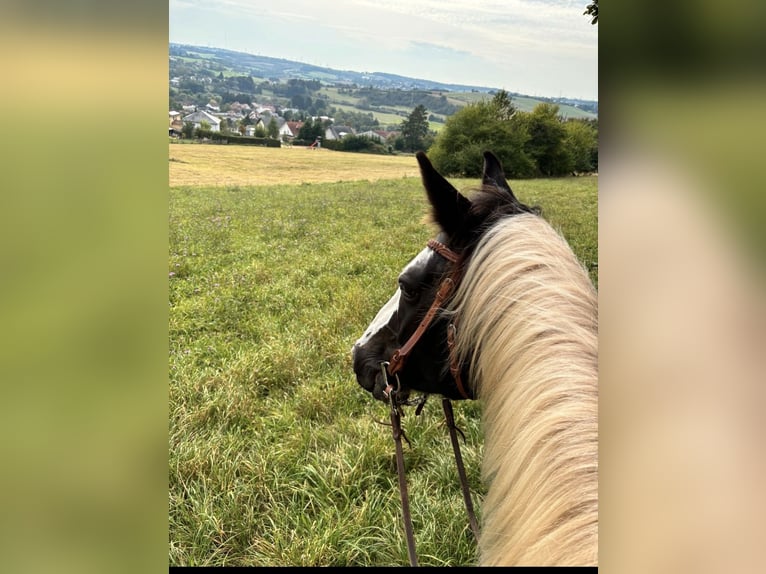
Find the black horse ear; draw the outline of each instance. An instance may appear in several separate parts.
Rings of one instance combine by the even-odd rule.
[[[516,199],[507,181],[501,164],[498,158],[490,151],[484,151],[484,163],[482,181],[484,185],[494,186],[509,193],[515,199]]]
[[[464,196],[441,175],[434,168],[424,152],[420,151],[416,153],[416,158],[420,166],[422,181],[433,210],[434,219],[448,235],[452,235],[459,230],[463,221],[471,206],[471,201]]]
[[[540,208],[536,206],[531,208],[521,203],[515,195],[507,181],[501,164],[498,158],[490,151],[484,151],[484,162],[482,180],[483,185],[493,186],[507,193],[510,197],[512,201],[517,207],[519,211],[525,211],[533,213],[540,214]]]

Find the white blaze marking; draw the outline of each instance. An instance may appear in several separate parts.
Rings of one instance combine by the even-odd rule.
[[[357,340],[355,346],[363,346],[386,326],[398,309],[400,298],[401,290],[399,288],[385,305],[381,308],[372,322],[368,327],[364,335]],[[411,260],[409,264],[405,267],[404,272],[413,267],[425,267],[433,253],[430,248],[424,248],[416,257]]]
[[[396,312],[398,308],[400,296],[400,290],[398,289],[385,305],[381,308],[372,322],[368,327],[364,335],[357,340],[356,346],[365,346],[373,336],[383,329]]]

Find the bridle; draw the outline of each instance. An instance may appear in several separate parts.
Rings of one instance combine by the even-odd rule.
[[[403,512],[402,512],[410,562],[413,567],[418,565],[412,528],[401,438],[406,438],[401,428],[402,404],[398,399],[400,388],[398,373],[403,367],[405,361],[433,320],[437,313],[452,294],[460,278],[459,254],[432,238],[427,242],[428,247],[449,261],[453,266],[452,272],[442,280],[431,305],[415,331],[403,346],[394,352],[390,360],[381,363],[381,370],[386,382],[392,376],[396,382],[396,386],[388,382],[383,394],[389,400],[392,431],[395,444],[398,479]],[[478,543],[479,537],[479,528],[476,520],[456,432],[464,433],[455,425],[453,409],[450,400],[445,397],[441,400],[451,440],[470,526]],[[472,399],[463,387],[460,367],[454,351],[456,327],[453,321],[448,326],[447,342],[450,360],[450,370],[460,394],[464,399]],[[419,401],[415,414],[419,414],[425,404],[425,396]]]
[[[427,242],[428,247],[449,261],[453,266],[452,273],[443,279],[436,293],[434,300],[413,334],[409,338],[404,345],[393,353],[387,368],[388,375],[395,376],[403,367],[406,359],[427,329],[436,315],[455,290],[456,286],[459,281],[460,269],[457,264],[460,258],[459,254],[449,248],[441,242],[432,239]],[[461,372],[461,367],[458,362],[454,349],[456,328],[454,322],[450,322],[447,329],[448,335],[447,342],[450,359],[450,371],[455,381],[458,391],[464,399],[472,399],[463,387]],[[384,391],[384,395],[388,395],[393,386],[389,383]]]

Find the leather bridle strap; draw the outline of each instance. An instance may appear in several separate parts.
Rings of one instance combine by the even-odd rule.
[[[392,376],[402,369],[404,362],[407,357],[429,326],[436,314],[442,307],[444,303],[453,292],[455,285],[452,277],[447,277],[442,282],[436,294],[435,299],[415,331],[401,348],[394,352],[389,362],[388,369],[388,373]],[[449,261],[454,264],[458,261],[459,255],[438,241],[430,239],[427,246]]]
[[[427,329],[440,309],[453,292],[455,288],[457,273],[453,271],[452,275],[443,280],[429,309],[414,332],[403,346],[394,352],[388,364],[388,374],[393,376],[403,368],[404,362]],[[448,330],[448,343],[450,359],[450,370],[460,394],[466,399],[472,399],[463,387],[460,366],[453,351],[455,330],[455,324],[451,323]],[[450,249],[445,245],[431,238],[426,245],[454,265],[459,261],[459,254]]]
[[[446,277],[442,282],[436,294],[435,299],[415,331],[401,348],[395,351],[389,362],[388,369],[388,374],[392,376],[402,369],[405,360],[426,330],[438,312],[454,290],[454,283],[451,277]]]
[[[391,392],[389,398],[391,409],[390,413],[393,436],[396,452],[396,462],[400,495],[402,503],[402,518],[404,526],[410,563],[411,566],[418,566],[413,528],[409,502],[402,445],[401,440],[403,433],[401,428],[399,408],[396,402],[396,392]]]
[[[401,440],[404,434],[401,428],[399,407],[397,403],[397,391],[389,393],[391,423],[396,452],[396,463],[399,487],[402,504],[402,518],[405,531],[410,566],[418,566],[409,500]],[[457,431],[461,432],[455,424],[452,406],[449,399],[443,397],[442,404],[454,453],[464,501],[468,516],[471,529],[478,544],[479,541],[479,526],[475,515],[466,474],[457,437]]]
[[[397,373],[403,368],[404,362],[425,331],[430,325],[437,313],[454,291],[456,282],[459,278],[458,270],[453,270],[451,276],[445,278],[440,285],[433,302],[413,334],[401,348],[394,352],[389,362],[382,362],[383,375],[396,376],[397,388],[389,383],[384,391],[384,395],[389,399],[391,410],[391,422],[396,451],[397,472],[402,505],[402,514],[411,566],[418,566],[411,517],[401,441],[403,434],[401,427],[398,399],[399,383]],[[477,541],[479,540],[479,528],[471,500],[470,491],[456,434],[459,430],[455,424],[452,406],[449,399],[443,397],[442,404],[454,452],[465,505],[469,518],[470,526]],[[471,398],[465,391],[462,384],[460,366],[453,351],[456,330],[453,322],[448,325],[448,344],[450,359],[450,370],[460,393],[466,400]],[[428,246],[455,266],[460,256],[441,243],[433,239],[428,241]],[[417,415],[422,407],[422,402],[416,413]]]
[[[431,238],[427,243],[428,247],[440,254],[443,257],[449,261],[454,264],[459,260],[459,255],[440,242]]]
[[[479,526],[474,511],[470,491],[457,437],[458,428],[455,424],[453,409],[450,400],[446,398],[442,398],[442,404],[446,421],[449,431],[454,454],[462,491],[464,502],[469,519],[469,523],[477,543],[479,542]]]

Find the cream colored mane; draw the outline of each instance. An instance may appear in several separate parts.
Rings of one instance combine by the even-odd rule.
[[[471,377],[481,404],[485,442],[482,475],[489,489],[482,505],[482,525],[479,558],[480,565],[597,565],[598,559],[598,386],[597,295],[591,281],[567,243],[544,219],[525,213],[503,219],[484,235],[465,272],[451,309],[457,326],[457,353],[471,368]]]

